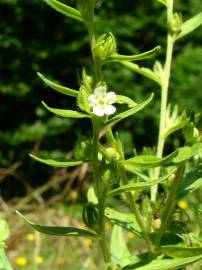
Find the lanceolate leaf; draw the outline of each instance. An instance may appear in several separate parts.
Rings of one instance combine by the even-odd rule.
[[[126,111],[121,113],[110,119],[105,122],[105,126],[112,125],[122,120],[123,119],[132,115],[143,109],[146,105],[150,103],[153,98],[153,92],[148,99],[142,103],[141,103]]]
[[[162,253],[171,257],[189,257],[196,256],[202,254],[202,247],[184,247],[169,245],[165,246],[162,246],[161,249]]]
[[[197,28],[202,25],[202,12],[199,13],[190,19],[186,21],[182,24],[181,31],[177,36],[176,38],[177,40],[185,36],[196,29]]]
[[[123,270],[172,270],[179,269],[186,266],[198,261],[202,259],[202,255],[197,255],[199,256],[181,258],[171,259],[164,259],[154,260],[147,264],[143,266],[139,267],[133,267],[133,265],[129,265],[123,268]]]
[[[42,102],[43,106],[49,111],[56,115],[63,117],[72,118],[90,118],[90,116],[84,113],[81,113],[76,111],[61,109],[57,109],[49,107],[45,102]]]
[[[139,54],[135,55],[128,56],[126,55],[121,55],[117,54],[110,56],[112,57],[106,58],[108,59],[104,61],[105,63],[108,62],[113,62],[130,61],[128,62],[132,61],[136,61],[150,58],[157,56],[160,52],[160,48],[161,50],[160,46],[158,46],[153,49],[144,53]]]
[[[12,265],[10,264],[8,259],[5,253],[4,248],[0,247],[0,269],[3,270],[11,270],[14,269],[10,266]]]
[[[169,155],[162,158],[156,157],[158,156],[148,155],[142,155],[136,156],[132,158],[122,161],[122,163],[126,169],[130,171],[130,167],[133,173],[134,169],[134,167],[145,168],[152,168],[164,165],[171,162],[177,155],[178,154],[178,150],[175,151]]]
[[[108,206],[105,210],[105,216],[114,224],[116,224],[140,237],[142,237],[141,230],[138,224],[137,223],[135,218],[133,214],[127,213],[123,213],[113,209],[109,207]]]
[[[130,183],[126,185],[124,185],[118,188],[113,190],[108,193],[109,196],[114,195],[116,195],[128,192],[145,188],[158,184],[166,180],[170,175],[170,174],[165,176],[158,178],[160,179],[150,181],[148,182],[144,182]]]
[[[29,156],[37,161],[50,166],[57,167],[68,167],[75,166],[79,165],[83,163],[83,161],[58,161],[50,159],[43,159],[36,156],[32,154],[29,155]]]
[[[65,15],[66,16],[70,17],[77,20],[82,21],[82,19],[80,11],[78,11],[78,10],[68,6],[69,5],[66,5],[58,1],[54,0],[42,0],[45,2],[50,6],[59,12]]]
[[[121,95],[117,95],[116,98],[116,103],[121,104],[126,104],[130,107],[132,108],[133,107],[137,106],[137,103],[136,103],[130,98],[126,96]]]
[[[137,64],[125,61],[121,61],[121,65],[122,64],[131,70],[140,74],[144,76],[149,78],[154,81],[160,85],[161,85],[161,81],[160,77],[157,76],[151,69],[138,66]]]
[[[75,97],[77,97],[78,93],[78,91],[62,86],[56,83],[51,81],[45,77],[45,76],[38,72],[37,74],[46,84],[47,85],[56,91],[63,94]]]
[[[70,227],[66,227],[48,226],[44,226],[36,224],[29,220],[23,215],[19,212],[17,210],[17,213],[20,217],[24,219],[24,221],[34,228],[35,230],[40,232],[44,234],[59,236],[65,236],[84,237],[96,237],[96,234],[90,231],[81,229],[80,228]]]
[[[123,263],[120,264],[122,266],[126,265],[130,263],[130,260],[128,259],[131,255],[126,245],[126,243],[124,239],[123,232],[121,227],[117,225],[114,225],[112,232],[111,238],[111,242],[110,249],[111,253],[112,263],[117,264],[118,264],[123,260]]]

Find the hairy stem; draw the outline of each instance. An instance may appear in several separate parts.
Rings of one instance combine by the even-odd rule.
[[[100,119],[95,116],[92,120],[93,126],[93,169],[95,185],[97,198],[98,198],[99,224],[99,241],[105,262],[106,263],[110,262],[110,255],[106,244],[105,235],[104,213],[105,208],[104,203],[105,203],[103,186],[102,184],[100,175],[99,171],[98,150],[99,140],[100,122],[101,124]]]
[[[174,43],[174,39],[173,35],[169,33],[169,29],[168,31],[167,38],[167,45],[166,58],[163,73],[162,79],[161,94],[161,101],[160,118],[160,122],[158,139],[157,148],[157,156],[161,158],[163,155],[164,147],[165,143],[165,139],[163,135],[165,128],[165,122],[167,106],[169,85],[171,71],[173,52]],[[169,0],[168,2],[167,15],[167,22],[169,28],[169,23],[172,18],[173,10],[173,0]],[[151,200],[153,201],[157,200],[156,199],[158,188],[157,184],[151,188]],[[155,179],[159,178],[160,174],[160,167],[159,167],[155,169],[154,173],[154,177]]]
[[[170,192],[167,199],[166,204],[162,217],[162,224],[156,240],[156,249],[160,245],[161,239],[163,235],[166,230],[167,226],[169,222],[170,217],[173,211],[176,201],[176,194],[178,186],[182,179],[185,169],[185,165],[184,163],[180,165],[179,166],[176,173],[176,178],[175,178],[171,188]]]
[[[145,240],[148,248],[148,250],[151,256],[153,253],[153,248],[151,240],[148,232],[144,223],[144,221],[139,210],[140,209],[138,209],[133,196],[132,193],[128,192],[130,193],[126,193],[126,198],[133,213],[135,217],[137,222],[141,229]],[[124,185],[128,184],[128,181],[124,167],[121,165],[119,165],[119,168],[121,179]]]

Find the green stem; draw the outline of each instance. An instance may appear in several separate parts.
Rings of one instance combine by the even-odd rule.
[[[157,237],[156,244],[156,248],[158,248],[160,244],[162,236],[166,230],[167,226],[169,222],[170,217],[173,211],[176,201],[176,195],[178,186],[182,179],[185,169],[185,165],[184,163],[180,165],[179,166],[176,173],[176,178],[175,178],[173,183],[169,194],[167,199],[166,204],[162,217],[162,224],[159,232]]]
[[[169,85],[171,70],[173,53],[174,41],[174,37],[168,31],[167,38],[167,46],[166,57],[162,79],[161,94],[161,101],[160,118],[160,122],[158,139],[157,150],[157,156],[161,158],[163,155],[164,147],[165,143],[165,139],[163,135],[165,128],[165,123],[167,106],[168,96]],[[167,16],[168,26],[173,14],[173,0],[170,0],[168,4],[167,12]],[[158,189],[158,185],[156,185],[151,188],[151,200],[155,202],[157,194]],[[155,169],[154,173],[154,177],[155,179],[159,178],[160,174],[160,167],[159,167]]]
[[[141,229],[145,240],[148,248],[148,250],[151,256],[152,256],[153,252],[153,248],[152,243],[150,239],[150,237],[145,225],[143,219],[139,210],[140,209],[138,209],[133,196],[132,193],[126,193],[126,198],[133,213],[135,217],[137,222]],[[127,185],[128,183],[128,181],[124,167],[121,165],[119,165],[119,169],[122,181],[124,185]]]
[[[94,116],[92,120],[93,126],[93,169],[95,185],[97,198],[98,198],[98,203],[99,221],[98,219],[99,225],[99,242],[103,255],[105,262],[106,263],[110,262],[110,254],[107,247],[105,237],[105,230],[104,217],[105,203],[103,186],[100,175],[99,170],[98,152],[99,146],[99,135],[100,127],[101,123],[99,118],[95,116]]]

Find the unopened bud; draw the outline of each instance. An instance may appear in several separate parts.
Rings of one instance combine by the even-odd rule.
[[[176,177],[176,175],[174,173],[172,174],[168,177],[168,181],[171,183],[175,181]]]
[[[198,138],[200,134],[198,129],[195,127],[194,126],[193,134],[193,138],[197,139]]]
[[[110,147],[106,149],[104,154],[105,154],[106,159],[109,161],[114,160],[116,161],[120,159],[120,155],[119,154],[115,148]]]
[[[116,51],[116,42],[115,38],[112,33],[110,33],[108,34],[102,35],[98,40],[93,50],[94,51],[94,55],[102,60],[104,60],[113,55]]]
[[[169,26],[171,33],[176,33],[180,31],[181,30],[182,22],[183,24],[182,17],[181,13],[176,13],[178,12],[174,13],[171,20],[169,24]]]
[[[160,218],[157,218],[153,220],[153,224],[152,224],[154,229],[157,230],[159,230],[161,227],[162,222]]]

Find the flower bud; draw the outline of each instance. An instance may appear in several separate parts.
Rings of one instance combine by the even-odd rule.
[[[92,85],[93,81],[92,77],[87,74],[85,69],[83,67],[82,74],[82,85],[88,92],[92,92]]]
[[[162,222],[160,218],[157,218],[153,220],[153,224],[152,224],[154,229],[157,230],[159,230],[161,227]]]
[[[104,60],[113,55],[116,51],[117,45],[116,47],[116,42],[115,38],[112,33],[107,34],[103,35],[98,39],[98,40],[93,50],[94,51],[94,55],[99,58],[99,59]]]
[[[176,33],[180,31],[181,29],[181,28],[183,21],[182,22],[182,17],[181,13],[176,13],[178,12],[174,13],[171,20],[169,24],[169,28],[171,32],[172,33]]]
[[[120,156],[116,149],[112,147],[108,147],[105,151],[104,154],[107,160],[109,161],[114,160],[116,161],[120,159]]]
[[[91,150],[92,146],[90,141],[87,139],[83,137],[82,137],[78,139],[75,145],[74,150],[74,155],[77,160],[85,160],[87,161],[91,159],[91,155],[92,151]]]

